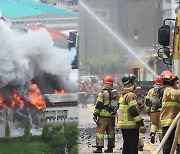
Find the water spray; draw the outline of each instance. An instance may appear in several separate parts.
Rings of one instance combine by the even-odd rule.
[[[137,55],[125,42],[121,37],[120,37],[109,27],[96,15],[94,13],[90,8],[81,1],[79,1],[79,3],[82,7],[86,9],[86,11],[96,19],[107,31],[115,37],[118,41],[119,42],[133,55],[134,55],[134,57],[142,63],[156,78],[158,76],[143,60],[138,56]]]

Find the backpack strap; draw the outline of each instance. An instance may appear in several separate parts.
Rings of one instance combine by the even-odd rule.
[[[109,105],[111,101],[111,93],[110,89],[106,88],[104,88],[102,93],[103,95],[103,103],[104,101],[104,91],[106,91],[107,90],[109,94]]]

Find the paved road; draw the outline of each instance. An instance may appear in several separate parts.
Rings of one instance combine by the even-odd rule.
[[[92,151],[97,148],[95,148],[95,130],[96,126],[93,120],[92,119],[92,113],[94,108],[93,104],[87,104],[87,108],[83,108],[80,104],[79,107],[79,126],[80,130],[79,145],[79,154],[92,154]],[[145,124],[147,128],[147,131],[145,135],[144,133],[144,138],[145,144],[144,149],[141,153],[140,151],[139,154],[150,154],[154,153],[157,148],[159,144],[158,140],[157,139],[155,144],[151,144],[150,142],[149,131],[149,118],[147,115],[143,115],[143,117],[145,120]],[[121,133],[120,131],[118,132],[117,130],[116,135],[116,146],[114,150],[114,153],[122,153],[122,146],[123,142]],[[107,140],[105,140],[105,147],[107,144]]]

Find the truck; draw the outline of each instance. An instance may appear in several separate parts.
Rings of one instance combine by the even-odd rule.
[[[46,101],[45,118],[45,123],[50,125],[55,124],[68,122],[69,123],[78,123],[78,95],[75,93],[65,93],[63,94],[44,94],[44,97]]]
[[[159,28],[158,35],[158,40],[160,45],[162,45],[162,46],[158,51],[157,53],[160,58],[162,58],[163,62],[167,65],[169,65],[171,66],[171,70],[169,70],[177,76],[180,77],[180,1],[178,1],[179,5],[175,10],[177,14],[176,17],[176,19],[165,19],[163,23],[163,26]],[[178,135],[178,131],[176,131],[173,143],[171,150],[171,153],[174,153],[177,144],[180,144],[180,135]],[[168,135],[172,130],[173,129],[168,129],[165,136],[164,136],[162,141],[155,153],[156,154],[160,152],[160,150],[165,142],[164,141]],[[180,113],[179,113],[174,120],[170,127],[176,126],[177,130],[178,130],[179,127]],[[167,21],[171,21],[174,22],[174,26],[172,28],[172,25],[169,25]],[[178,84],[178,88],[180,88],[180,81]],[[177,153],[179,153],[179,148],[177,148]],[[177,127],[176,125],[177,123]]]
[[[162,58],[163,62],[167,65],[170,65],[171,67],[170,71],[171,71],[176,75],[179,77],[180,77],[180,10],[178,10],[177,13],[176,19],[165,19],[163,23],[163,26],[159,29],[158,34],[158,38],[159,44],[163,45],[162,46],[158,51],[158,53],[157,53],[160,58]],[[167,20],[168,22],[169,20],[174,21],[174,25],[173,32],[174,33],[172,36],[172,31],[170,25],[167,24]],[[173,39],[173,46],[171,47],[172,42],[171,42]],[[179,85],[180,87],[180,84]]]
[[[49,125],[60,124],[67,122],[68,123],[78,123],[78,94],[77,92],[78,88],[78,84],[76,88],[70,92],[66,92],[62,93],[62,92],[54,94],[47,94],[47,93],[43,95],[45,99],[46,103],[45,115],[44,120],[45,118],[45,123]],[[70,73],[69,71],[69,79],[75,83],[76,83],[79,78],[78,61],[78,43],[77,45],[78,39],[78,32],[76,31],[71,31],[73,32],[69,32],[68,45],[68,49],[71,50],[76,50],[76,54],[77,53],[74,60],[71,65],[72,65],[72,69]]]

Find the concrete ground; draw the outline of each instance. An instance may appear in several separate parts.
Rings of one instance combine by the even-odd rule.
[[[80,105],[79,106],[79,126],[80,130],[79,143],[79,154],[92,154],[92,151],[96,149],[95,146],[95,131],[96,125],[92,118],[94,117],[92,115],[94,108],[93,104],[87,104],[87,107],[85,108]],[[144,138],[145,144],[144,142],[144,147],[143,151],[139,152],[139,154],[150,154],[154,153],[157,148],[159,144],[159,142],[156,138],[156,142],[155,144],[151,144],[150,142],[149,131],[149,124],[150,124],[148,115],[143,115],[144,120],[146,128],[147,128],[146,134],[144,134]],[[116,132],[116,146],[114,149],[114,153],[122,153],[122,149],[123,141],[122,137],[121,132],[122,131],[118,130]],[[106,150],[107,141],[105,138],[105,148]]]

